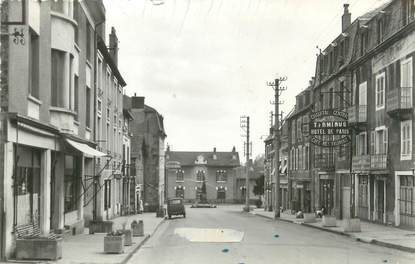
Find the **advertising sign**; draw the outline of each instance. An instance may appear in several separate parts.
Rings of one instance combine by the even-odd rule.
[[[311,138],[310,141],[315,145],[323,147],[332,147],[347,144],[350,140],[350,131],[348,123],[348,113],[340,110],[334,109],[327,109],[311,113],[310,117],[309,134]]]

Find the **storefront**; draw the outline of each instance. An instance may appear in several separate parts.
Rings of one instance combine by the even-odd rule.
[[[408,171],[396,171],[395,174],[395,225],[413,229],[415,226],[415,178],[412,172]]]
[[[319,190],[319,207],[320,209],[324,208],[325,212],[325,213],[330,215],[333,213],[334,205],[334,187],[335,189],[334,180],[334,176],[330,174],[319,174],[319,179],[318,177],[319,183],[318,182]]]

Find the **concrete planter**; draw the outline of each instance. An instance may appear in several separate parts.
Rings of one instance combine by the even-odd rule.
[[[100,233],[109,233],[113,231],[113,222],[111,221],[90,221],[89,226],[89,234]]]
[[[304,223],[315,223],[316,221],[316,217],[314,213],[305,213],[303,214],[304,216]]]
[[[141,220],[137,221],[133,221],[131,224],[132,233],[134,237],[144,236],[144,230],[143,221]]]
[[[125,237],[124,242],[124,246],[131,246],[132,244],[132,231],[129,229],[122,229],[124,230],[119,230],[117,231],[123,233]]]
[[[336,218],[335,216],[323,215],[322,219],[322,223],[323,227],[335,227],[336,225]]]
[[[61,238],[50,239],[46,238],[30,238],[26,239],[16,239],[16,260],[57,260],[62,258],[62,243],[63,239]]]
[[[112,253],[119,254],[124,252],[125,236],[123,233],[122,235],[118,235],[112,236],[114,235],[108,235],[104,237],[104,252],[107,253]]]
[[[344,219],[343,222],[344,224],[343,229],[344,227],[344,232],[361,232],[360,221],[360,219],[358,218],[352,218],[350,219]]]

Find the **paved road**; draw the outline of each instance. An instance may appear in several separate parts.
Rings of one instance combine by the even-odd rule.
[[[167,220],[141,249],[131,258],[129,263],[140,263],[163,264],[167,263],[190,264],[201,263],[214,264],[231,263],[235,264],[268,263],[393,263],[415,263],[415,254],[407,253],[374,245],[366,244],[338,235],[295,224],[269,220],[261,217],[241,212],[240,207],[230,206],[224,206],[214,209],[201,209],[187,208],[187,218],[178,218]],[[240,242],[226,243],[213,241],[225,241],[238,238],[238,231],[243,231],[243,237]],[[211,242],[193,242],[188,240],[206,241],[210,238]]]

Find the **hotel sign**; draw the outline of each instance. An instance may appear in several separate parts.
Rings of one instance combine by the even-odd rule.
[[[332,147],[347,144],[350,140],[350,131],[348,123],[348,113],[340,110],[332,109],[328,109],[315,112],[311,113],[310,118],[309,134],[311,143],[323,147]]]

